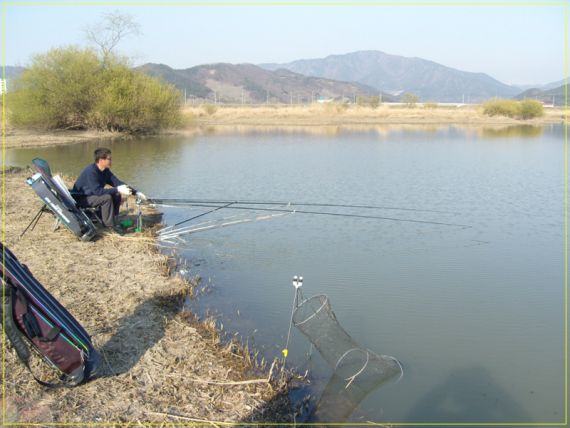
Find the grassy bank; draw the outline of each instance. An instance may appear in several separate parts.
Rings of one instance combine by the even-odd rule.
[[[408,108],[403,106],[394,106],[382,105],[377,108],[357,106],[343,106],[336,104],[314,104],[306,106],[290,106],[286,105],[272,106],[261,105],[257,106],[230,106],[216,105],[186,106],[183,110],[183,125],[181,129],[165,131],[165,133],[197,134],[207,132],[213,127],[259,127],[259,129],[287,129],[321,127],[369,127],[437,125],[483,126],[496,127],[523,125],[531,125],[538,126],[550,123],[564,123],[564,109],[546,109],[543,117],[530,120],[520,120],[502,116],[488,116],[483,114],[483,108],[478,106],[449,107],[436,106]],[[37,131],[15,128],[8,124],[5,133],[5,148],[12,148],[63,145],[91,141],[99,141],[103,144],[114,139],[134,138],[130,135],[116,132],[82,131]]]
[[[103,143],[117,139],[129,138],[127,134],[95,131],[73,131],[69,130],[63,131],[39,131],[27,129],[19,129],[8,126],[5,132],[5,148],[25,148],[47,146],[65,145],[85,142],[96,141]]]
[[[34,230],[18,238],[42,204],[25,182],[28,172],[11,172],[5,174],[5,229],[4,242],[38,279],[86,328],[103,357],[102,375],[86,384],[72,389],[46,390],[36,383],[8,346],[4,359],[6,421],[24,426],[31,424],[126,423],[136,426],[152,423],[204,424],[217,427],[222,422],[234,422],[291,421],[286,391],[269,379],[268,372],[260,371],[247,353],[235,346],[222,345],[215,330],[196,320],[192,313],[182,310],[183,299],[192,291],[192,284],[172,274],[172,260],[157,252],[152,233],[119,235],[104,234],[93,242],[80,242],[66,229],[52,230],[53,216],[44,215]],[[144,219],[148,223],[157,222],[157,213],[147,212]]]
[[[203,125],[262,125],[301,126],[344,125],[418,124],[456,124],[505,125],[526,124],[537,125],[547,123],[561,123],[564,119],[564,109],[546,109],[543,117],[530,120],[520,120],[502,116],[490,116],[483,114],[482,106],[439,106],[433,103],[412,108],[404,106],[393,106],[385,104],[375,108],[353,105],[345,105],[330,103],[326,104],[268,106],[264,105],[254,106],[230,106],[218,105],[186,106],[183,112],[186,124]]]

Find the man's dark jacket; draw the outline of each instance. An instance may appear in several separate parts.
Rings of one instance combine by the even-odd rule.
[[[78,195],[90,196],[94,195],[99,196],[106,194],[114,194],[118,193],[117,186],[125,184],[125,183],[118,179],[108,168],[102,171],[94,163],[87,166],[80,174],[73,187],[72,192]],[[105,188],[106,184],[113,186],[112,188]]]

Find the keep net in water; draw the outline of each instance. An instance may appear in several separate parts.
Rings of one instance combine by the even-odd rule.
[[[378,354],[357,344],[339,323],[331,307],[328,297],[324,295],[317,295],[307,299],[299,298],[301,290],[297,290],[297,306],[293,314],[293,323],[308,339],[327,363],[334,371],[310,417],[313,422],[320,421],[343,422],[351,415],[358,404],[369,394],[387,381],[403,375],[403,368],[396,358],[390,356]]]

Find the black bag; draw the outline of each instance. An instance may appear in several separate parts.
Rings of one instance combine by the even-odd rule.
[[[29,370],[30,348],[34,350],[51,366],[60,372],[61,384],[46,383],[33,376],[41,384],[48,387],[67,386],[75,386],[87,380],[95,375],[99,364],[100,356],[93,347],[89,335],[79,323],[34,277],[25,265],[21,264],[9,249],[0,242],[0,249],[3,255],[1,270],[3,300],[2,305],[4,325],[4,331],[24,364]]]
[[[64,225],[82,241],[88,241],[92,239],[96,236],[96,228],[93,223],[89,218],[77,205],[77,203],[65,188],[55,181],[51,173],[48,163],[44,160],[38,158],[31,160],[37,172],[33,176],[28,178],[27,182],[32,188],[45,205],[59,220]]]

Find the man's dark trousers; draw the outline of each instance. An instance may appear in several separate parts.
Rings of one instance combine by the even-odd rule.
[[[101,212],[101,216],[104,226],[111,227],[115,226],[115,218],[119,212],[121,201],[121,196],[118,192],[114,194],[106,194],[99,196],[94,195],[88,196],[82,196],[78,198],[78,203],[80,207],[87,207],[100,208]]]

